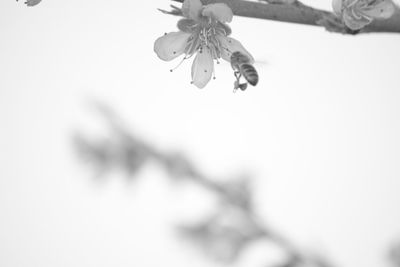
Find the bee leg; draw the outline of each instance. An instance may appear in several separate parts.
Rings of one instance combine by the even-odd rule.
[[[234,89],[233,91],[234,93],[238,90],[236,89],[241,89],[240,86],[241,84],[240,83],[241,73],[238,71],[234,71],[234,75],[236,79],[234,82]]]
[[[240,71],[236,71],[238,70],[234,71],[234,75],[237,80],[238,82],[239,80],[241,76],[241,75]]]
[[[235,80],[234,82],[234,86],[233,93],[237,93],[235,92],[240,88],[240,84],[239,84],[238,80]]]

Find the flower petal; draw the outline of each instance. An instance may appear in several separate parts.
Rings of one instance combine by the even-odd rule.
[[[154,50],[157,55],[161,59],[165,61],[169,61],[183,54],[189,38],[191,35],[190,33],[180,32],[172,32],[160,37],[155,41],[154,46]]]
[[[207,47],[203,47],[197,54],[193,62],[191,72],[192,79],[192,83],[199,88],[204,88],[211,78],[213,73],[214,64],[212,56],[209,49]]]
[[[400,0],[393,0],[393,2],[399,9],[400,7]]]
[[[182,7],[182,12],[185,17],[188,18],[195,20],[197,20],[199,19],[202,7],[203,6],[200,0],[184,0]]]
[[[386,19],[391,17],[395,12],[395,7],[393,3],[389,0],[378,0],[377,2],[366,9],[362,10],[363,13],[373,18],[380,19]]]
[[[239,51],[240,52],[245,55],[250,59],[249,63],[252,64],[254,63],[254,59],[250,53],[246,50],[240,42],[233,38],[219,35],[216,37],[220,43],[221,47],[221,57],[225,60],[229,62],[230,62],[230,58],[233,52]]]
[[[181,31],[189,33],[193,33],[196,30],[197,22],[191,19],[183,18],[184,19],[180,19],[177,24],[178,29]]]
[[[216,3],[214,4],[210,4],[205,6],[202,12],[202,15],[207,17],[211,17],[221,22],[231,22],[233,17],[233,13],[229,6],[224,3]]]
[[[343,0],[333,0],[332,3],[333,10],[336,15],[340,17],[342,13],[342,4]]]
[[[229,36],[232,32],[231,28],[226,24],[224,23],[218,22],[217,25],[216,30],[220,32],[222,34],[226,36]]]

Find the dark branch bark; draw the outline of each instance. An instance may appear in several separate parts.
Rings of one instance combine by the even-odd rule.
[[[345,33],[350,33],[352,34],[366,32],[385,32],[400,33],[400,13],[398,12],[388,20],[375,21],[358,32],[355,32],[348,29],[342,24],[340,26],[340,22],[332,12],[314,8],[301,4],[267,4],[256,2],[252,2],[241,0],[202,0],[203,4],[218,3],[226,3],[232,10],[235,15],[244,17],[255,18],[300,24],[316,26],[328,26],[320,22],[327,19],[331,21],[336,21],[338,29],[327,29],[330,30]],[[183,0],[171,0],[178,2],[183,2]]]

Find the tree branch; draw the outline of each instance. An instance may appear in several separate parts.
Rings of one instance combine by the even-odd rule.
[[[121,119],[108,106],[96,103],[96,107],[103,116],[110,128],[111,136],[103,140],[98,140],[84,136],[80,134],[76,135],[74,140],[77,151],[82,158],[94,164],[102,175],[104,171],[114,168],[122,169],[131,175],[137,174],[141,167],[149,161],[153,161],[166,170],[170,177],[174,179],[186,180],[213,194],[219,200],[221,205],[217,207],[216,212],[210,217],[198,224],[181,227],[180,231],[198,243],[203,243],[205,249],[227,263],[235,260],[245,248],[249,246],[253,241],[262,240],[272,243],[283,252],[285,256],[281,263],[272,266],[279,267],[300,267],[307,263],[316,267],[333,267],[328,261],[319,255],[309,253],[297,246],[261,219],[253,202],[253,195],[247,179],[232,179],[228,182],[221,182],[208,175],[182,153],[162,151],[153,145],[142,140],[126,129]],[[214,244],[224,244],[222,253],[221,247]]]
[[[353,31],[349,29],[331,12],[307,6],[296,1],[294,4],[267,4],[256,2],[252,2],[241,0],[202,0],[203,4],[220,3],[225,3],[230,7],[235,15],[239,16],[285,22],[316,26],[321,26],[325,27],[330,31],[352,34],[360,33],[383,32],[400,33],[400,12],[398,12],[389,19],[385,20],[375,21],[361,30],[359,31]],[[183,2],[183,0],[171,0],[178,2]],[[326,24],[327,21],[331,23]]]

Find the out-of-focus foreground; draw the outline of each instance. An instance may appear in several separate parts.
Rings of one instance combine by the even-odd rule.
[[[331,34],[320,28],[235,17],[230,25],[233,33],[254,56],[260,77],[259,84],[242,92],[232,93],[234,78],[230,64],[225,61],[216,66],[216,80],[212,80],[203,91],[190,86],[190,59],[171,73],[178,62],[161,62],[153,51],[154,41],[165,32],[176,30],[176,18],[159,12],[157,8],[168,9],[169,1],[105,1],[95,0],[43,1],[31,8],[18,1],[0,1],[0,252],[0,266],[13,267],[94,266],[157,266],[192,267],[219,266],[229,262],[230,266],[241,267],[289,264],[290,246],[308,259],[321,259],[336,267],[380,267],[399,262],[395,247],[400,237],[400,163],[400,95],[398,73],[400,39],[397,35],[381,34],[354,36]],[[86,103],[87,98],[105,103],[123,119],[120,123],[107,117]],[[76,144],[90,155],[98,155],[98,169],[85,166],[77,155]],[[320,8],[330,8],[330,1],[312,0],[304,1]],[[246,213],[254,212],[255,221],[248,221]],[[205,258],[196,245],[207,253]]]

